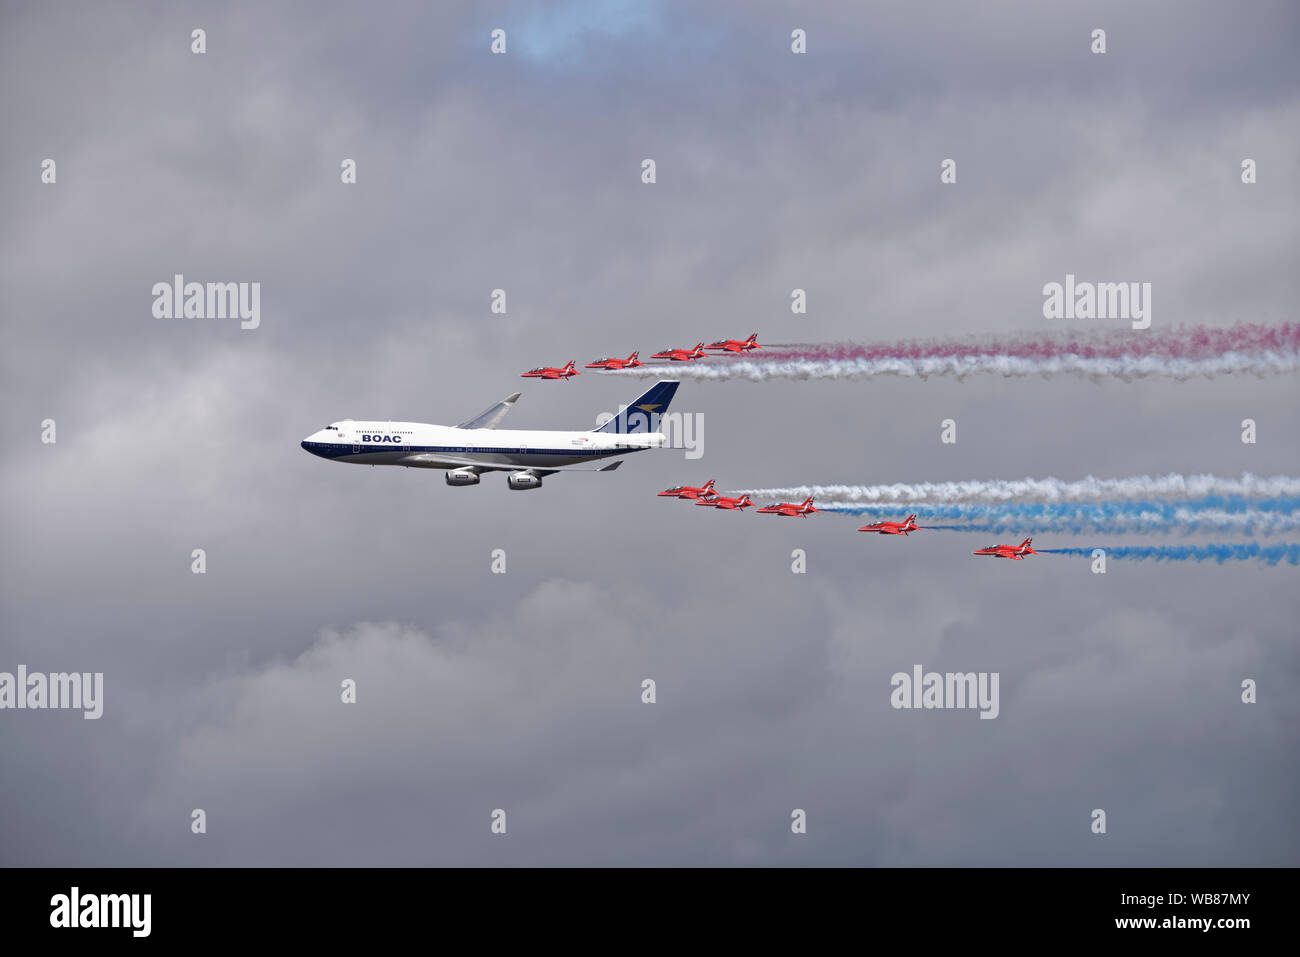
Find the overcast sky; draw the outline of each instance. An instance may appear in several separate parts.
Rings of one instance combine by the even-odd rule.
[[[1294,865],[1300,862],[1300,659],[1295,566],[1112,563],[1104,577],[1060,556],[1013,563],[971,558],[983,537],[933,532],[896,540],[856,534],[854,519],[828,513],[801,520],[703,510],[653,493],[714,477],[720,487],[1192,472],[1300,475],[1296,378],[1115,382],[1030,379],[682,384],[676,407],[703,416],[704,458],[641,452],[615,473],[558,475],[524,495],[494,474],[476,488],[448,488],[437,471],[349,467],[305,454],[299,440],[340,417],[458,423],[519,388],[514,428],[588,428],[647,384],[588,373],[568,383],[520,381],[524,368],[749,335],[777,342],[1059,332],[1042,314],[1042,285],[1065,277],[1153,283],[1153,327],[1295,321],[1300,284],[1300,14],[1293,3],[701,3],[598,0],[588,3],[3,4],[0,8],[1,357],[0,670],[104,672],[104,717],[57,711],[0,711],[0,864]],[[892,709],[890,676],[913,668],[1000,673],[1000,715]],[[261,325],[153,318],[151,286],[180,272],[191,281],[261,282]],[[808,315],[790,313],[791,289],[807,289]],[[1259,704],[1240,703],[1244,678],[1259,681]],[[958,443],[939,443],[943,418],[958,420]],[[1239,441],[1244,417],[1258,420],[1258,444]],[[957,184],[938,182],[942,159],[957,160]],[[808,834],[791,834],[792,809],[807,810]],[[508,293],[506,316],[488,311],[494,288]],[[1107,835],[1089,832],[1094,808],[1107,811]],[[1245,157],[1257,160],[1258,184],[1240,183]],[[507,54],[489,52],[492,29],[506,30]],[[790,52],[792,29],[807,30],[807,54]],[[357,681],[357,704],[340,703],[342,679]],[[191,574],[192,549],[206,549],[207,574]],[[192,809],[207,811],[207,834],[191,834]],[[1092,29],[1106,29],[1107,53],[1090,53]],[[357,161],[357,184],[339,182],[344,158]],[[505,836],[489,833],[494,808],[508,814]],[[657,184],[641,183],[642,159],[657,161]],[[790,573],[794,548],[807,551],[807,574]],[[507,574],[490,573],[492,550],[505,549]],[[641,703],[642,679],[657,681],[657,703]],[[1058,535],[1044,547],[1095,544]]]

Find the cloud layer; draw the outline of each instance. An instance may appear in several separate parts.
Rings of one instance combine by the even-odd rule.
[[[611,474],[558,476],[524,496],[495,481],[455,490],[427,471],[345,467],[303,454],[300,438],[341,417],[456,423],[518,388],[525,368],[758,333],[769,342],[836,342],[1039,333],[1043,284],[1066,276],[1154,284],[1153,334],[1180,324],[1295,323],[1300,87],[1293,56],[1300,29],[1290,5],[1105,4],[1076,9],[1027,3],[906,5],[492,4],[392,4],[382,16],[346,5],[7,8],[0,36],[4,352],[0,353],[0,670],[104,671],[105,715],[0,712],[0,864],[1289,864],[1300,862],[1295,568],[1120,562],[1098,577],[1081,561],[982,562],[948,534],[866,542],[845,519],[723,514],[654,497],[655,490],[714,477],[722,489],[943,483],[981,476],[1300,475],[1295,376],[1118,382],[997,378],[764,383],[760,389],[686,380],[676,401],[705,421],[703,460],[648,451]],[[511,420],[519,428],[586,428],[640,391],[637,381],[586,374],[570,383],[528,383]],[[929,670],[1001,672],[1001,715],[891,709],[890,675],[919,663]],[[179,272],[197,281],[261,281],[262,325],[152,318],[150,288]],[[808,30],[809,54],[788,52],[793,27]],[[511,37],[506,57],[488,52],[493,27]],[[1109,53],[1087,52],[1095,26],[1107,28]],[[791,809],[808,811],[808,835],[790,834]],[[508,835],[489,833],[492,809],[507,810]],[[1109,813],[1104,839],[1088,831],[1096,807]],[[1242,680],[1259,682],[1259,704],[1241,704]],[[190,834],[192,809],[208,812],[208,834]],[[1244,157],[1258,161],[1259,183],[1240,183]],[[942,159],[957,160],[957,183],[938,182]],[[189,52],[194,27],[207,30],[207,54]],[[656,159],[658,183],[641,184],[642,159]],[[794,288],[808,292],[807,315],[789,311]],[[357,160],[357,184],[339,182],[343,159]],[[57,184],[39,182],[44,158],[57,160]],[[1258,421],[1258,443],[1240,442],[1244,418]],[[357,681],[357,704],[339,702],[343,679]],[[947,418],[958,421],[957,445],[938,441]],[[509,296],[504,317],[488,311],[496,288]],[[193,549],[206,550],[207,574],[191,574]]]

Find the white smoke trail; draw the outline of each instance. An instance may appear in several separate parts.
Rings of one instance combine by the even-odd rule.
[[[676,366],[674,376],[702,380],[747,380],[796,379],[852,380],[891,376],[925,379],[934,376],[951,376],[960,380],[973,375],[997,374],[1006,377],[1069,375],[1127,380],[1157,376],[1180,380],[1231,374],[1249,374],[1259,377],[1300,371],[1300,353],[1271,351],[1251,354],[1232,352],[1199,360],[1150,356],[1129,356],[1090,358],[1070,354],[1044,358],[1028,358],[1003,355],[942,356],[917,358],[746,360],[710,365],[707,360]],[[649,377],[662,375],[662,367],[647,366],[611,371],[603,374]]]
[[[1286,476],[1259,477],[1246,472],[1238,479],[1202,474],[1186,476],[1171,473],[1164,476],[1138,476],[1115,479],[1101,479],[1089,476],[1077,481],[1064,481],[1056,478],[875,485],[824,485],[740,490],[734,494],[779,497],[799,496],[862,502],[913,503],[939,503],[1025,501],[1051,502],[1119,499],[1158,496],[1189,497],[1216,495],[1260,497],[1280,497],[1300,494],[1300,479]]]

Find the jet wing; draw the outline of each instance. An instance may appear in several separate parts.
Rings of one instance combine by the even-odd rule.
[[[599,467],[587,466],[552,466],[543,468],[513,465],[484,463],[478,460],[452,455],[425,453],[417,453],[402,460],[403,464],[436,468],[471,469],[478,473],[493,471],[507,471],[511,472],[530,471],[540,476],[544,476],[560,471],[613,471],[624,463],[621,459]]]
[[[494,429],[510,410],[515,402],[520,398],[521,393],[515,393],[485,410],[475,417],[457,426],[461,429]]]

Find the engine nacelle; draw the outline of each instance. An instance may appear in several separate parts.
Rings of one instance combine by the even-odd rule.
[[[480,475],[470,469],[455,469],[449,470],[445,473],[445,480],[448,485],[453,486],[466,486],[479,484],[480,480]]]
[[[531,472],[526,471],[522,471],[511,474],[508,479],[509,488],[513,490],[524,490],[542,487],[542,479]]]

